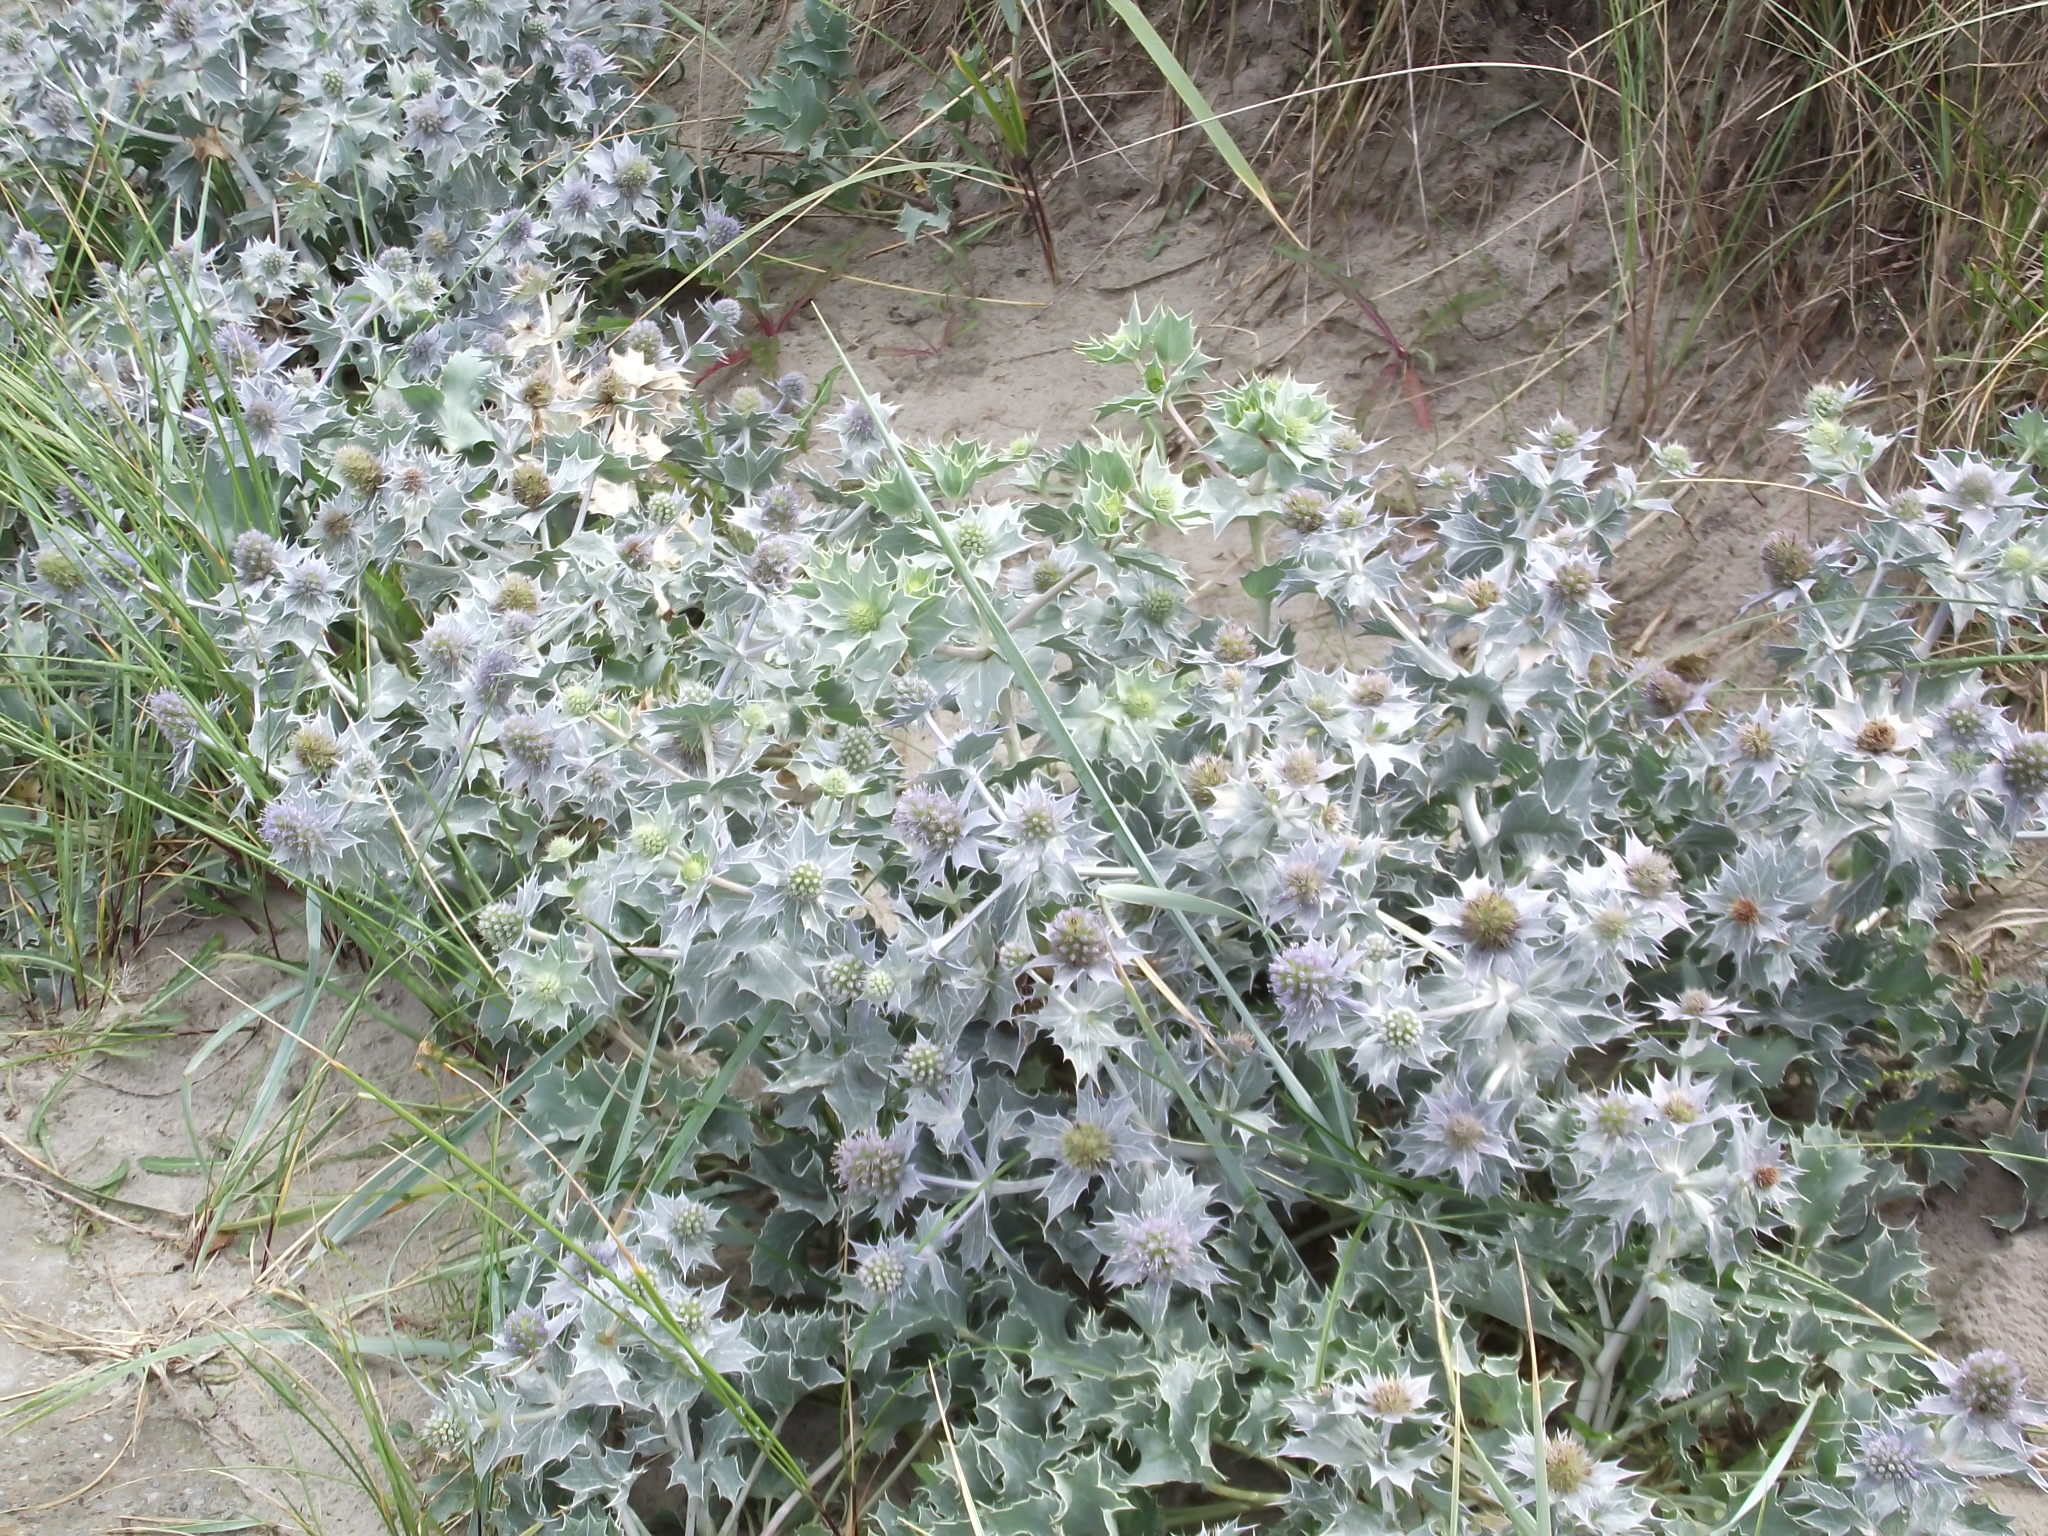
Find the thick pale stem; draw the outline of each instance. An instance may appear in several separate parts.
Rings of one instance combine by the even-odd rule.
[[[1653,1300],[1652,1284],[1670,1257],[1668,1244],[1661,1234],[1653,1243],[1641,1282],[1628,1308],[1606,1338],[1590,1373],[1581,1386],[1579,1409],[1580,1417],[1595,1429],[1603,1431],[1609,1427],[1612,1405],[1613,1378],[1632,1335],[1646,1315]]]

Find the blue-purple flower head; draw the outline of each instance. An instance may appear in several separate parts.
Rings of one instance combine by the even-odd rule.
[[[800,539],[784,536],[771,536],[760,540],[744,562],[743,568],[746,580],[764,592],[774,594],[786,591],[802,569],[807,549]]]
[[[758,540],[773,536],[794,536],[801,532],[810,510],[806,499],[798,489],[784,482],[777,482],[749,500],[733,517],[734,524],[753,534]]]
[[[1959,1482],[1944,1462],[1930,1427],[1893,1412],[1886,1414],[1862,1433],[1853,1465],[1853,1487],[1869,1514],[1880,1522],[1901,1511],[1917,1511],[1954,1495]]]
[[[558,778],[567,765],[566,732],[549,711],[512,713],[498,723],[496,743],[501,758],[500,779],[507,791],[529,795],[548,805]]]
[[[258,830],[276,866],[301,880],[316,881],[330,877],[342,855],[362,840],[341,827],[341,808],[305,789],[292,789],[265,807],[259,818]]]
[[[1423,1178],[1452,1174],[1468,1193],[1487,1197],[1500,1193],[1508,1170],[1520,1166],[1509,1138],[1515,1105],[1512,1100],[1485,1100],[1458,1083],[1446,1082],[1423,1096],[1409,1123],[1394,1137],[1407,1170]]]
[[[461,159],[466,151],[468,111],[452,90],[423,93],[406,102],[403,109],[403,130],[400,141],[404,148],[420,155],[428,167],[445,170]]]
[[[467,679],[465,694],[469,704],[484,714],[494,714],[502,710],[512,699],[520,677],[520,660],[517,652],[506,646],[498,645],[487,648],[478,655]]]
[[[539,1359],[562,1332],[569,1320],[566,1314],[550,1312],[539,1306],[526,1305],[514,1309],[506,1315],[493,1339],[493,1347],[480,1358],[486,1367],[505,1373],[515,1372],[531,1365]]]
[[[929,784],[907,788],[899,797],[892,816],[892,828],[910,856],[916,872],[921,879],[936,879],[946,868],[965,869],[981,867],[983,851],[982,832],[993,820],[968,790],[954,795]]]
[[[1115,1213],[1109,1222],[1096,1228],[1090,1236],[1107,1258],[1103,1279],[1113,1287],[1138,1289],[1156,1307],[1177,1286],[1208,1294],[1224,1275],[1207,1250],[1206,1241],[1219,1222],[1207,1212],[1216,1199],[1215,1189],[1197,1184],[1185,1171],[1171,1166],[1151,1178],[1131,1209]]]
[[[1937,1358],[1932,1367],[1942,1390],[1920,1401],[1919,1411],[1948,1419],[1965,1433],[2015,1451],[2027,1451],[2026,1430],[2048,1421],[2043,1405],[2028,1395],[2026,1376],[2014,1358],[2002,1350],[1988,1349],[1974,1351],[1959,1361]]]
[[[232,391],[236,404],[235,419],[222,428],[222,445],[240,462],[267,458],[285,476],[297,478],[303,464],[304,438],[312,424],[310,414],[296,391],[284,380],[260,374],[241,376],[234,381]]]
[[[309,625],[324,625],[335,617],[341,606],[341,582],[335,571],[320,554],[301,550],[281,561],[278,571],[277,598],[282,612]]]
[[[736,299],[721,297],[707,302],[703,307],[703,315],[709,336],[720,341],[728,341],[737,335],[745,319],[745,309]]]
[[[1326,910],[1343,894],[1339,871],[1344,849],[1338,844],[1311,838],[1275,856],[1272,868],[1273,891],[1269,908],[1275,916],[1289,919],[1305,927],[1314,927]]]
[[[872,1128],[855,1129],[840,1141],[833,1158],[834,1178],[852,1206],[871,1206],[887,1222],[922,1188],[922,1180],[912,1161],[914,1128],[906,1123],[887,1136]]]
[[[1268,965],[1268,982],[1275,1000],[1280,1006],[1283,1024],[1296,1039],[1308,1039],[1332,1027],[1353,1000],[1349,992],[1353,969],[1352,958],[1330,943],[1320,940],[1311,940],[1284,948]]]
[[[610,221],[608,212],[617,198],[613,190],[580,169],[563,177],[550,191],[548,200],[551,219],[558,231],[573,235],[596,236],[602,234]]]
[[[469,625],[456,615],[444,614],[433,620],[412,647],[423,674],[437,682],[454,683],[469,668],[477,653],[477,637]]]
[[[182,694],[170,689],[162,689],[151,693],[144,701],[142,714],[175,751],[183,752],[193,746],[201,737],[204,727],[198,709]]]
[[[694,233],[707,255],[716,256],[726,252],[744,238],[745,228],[743,222],[715,202],[705,205],[700,215],[700,221]]]
[[[601,77],[613,69],[613,63],[602,51],[585,41],[575,39],[562,48],[556,64],[557,76],[565,87],[578,91],[587,91]]]
[[[889,439],[888,421],[894,412],[894,406],[851,396],[824,423],[839,439],[841,464],[853,476],[866,476],[884,456]]]

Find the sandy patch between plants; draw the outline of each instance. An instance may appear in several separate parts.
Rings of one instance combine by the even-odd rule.
[[[340,966],[303,1022],[294,1004],[234,1025],[288,978],[263,956],[303,957],[293,929],[281,926],[276,952],[261,925],[212,920],[175,926],[155,937],[123,971],[119,997],[100,1009],[43,1024],[8,1018],[7,1068],[0,1089],[0,1343],[0,1395],[16,1408],[24,1395],[139,1362],[10,1436],[0,1463],[0,1536],[83,1536],[98,1532],[279,1530],[369,1536],[388,1528],[344,1463],[367,1448],[347,1384],[306,1336],[323,1328],[367,1337],[450,1335],[441,1300],[410,1287],[411,1276],[447,1254],[445,1212],[430,1235],[417,1210],[399,1209],[342,1250],[314,1247],[298,1220],[270,1225],[260,1200],[231,1199],[233,1148],[287,1028],[301,1027],[309,1044],[288,1067],[281,1105],[311,1085],[313,1112],[299,1120],[282,1107],[262,1124],[249,1181],[283,1189],[285,1211],[330,1203],[383,1161],[377,1147],[392,1127],[347,1077],[323,1068],[324,1054],[409,1101],[432,1101],[446,1085],[413,1069],[414,1039],[428,1023],[402,989]],[[408,1417],[420,1401],[401,1362],[373,1361],[367,1368],[391,1417]],[[284,1412],[264,1378],[285,1383],[357,1444],[338,1453],[315,1423]],[[226,1026],[235,1031],[191,1071],[196,1056]],[[152,1007],[162,987],[188,979],[181,996]],[[215,1209],[228,1225],[199,1252]],[[113,1046],[80,1055],[71,1048],[93,1036]],[[365,999],[386,1010],[397,1028],[364,1010]]]

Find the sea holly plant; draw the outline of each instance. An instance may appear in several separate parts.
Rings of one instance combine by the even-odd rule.
[[[6,706],[58,695],[80,720],[128,703],[164,764],[153,795],[173,824],[318,890],[332,910],[378,902],[426,953],[474,956],[453,1031],[535,1073],[517,1112],[523,1218],[500,1323],[417,1429],[445,1502],[507,1533],[642,1532],[660,1508],[697,1530],[780,1529],[794,1519],[894,1532],[1447,1529],[1900,1532],[1999,1528],[1975,1486],[2033,1472],[2042,1410],[2007,1356],[1935,1354],[1909,1211],[1921,1176],[1956,1176],[1967,1108],[2001,1102],[2019,1130],[1994,1150],[2025,1167],[2043,996],[2016,983],[1969,995],[1928,961],[1934,921],[2043,828],[2048,746],[1964,653],[2033,622],[2048,515],[2029,467],[1952,453],[1909,462],[1826,387],[1796,424],[1817,491],[1866,505],[1872,521],[1823,547],[1774,534],[1728,657],[1627,658],[1609,582],[1628,540],[1693,492],[1690,457],[1664,444],[1633,470],[1560,418],[1494,466],[1406,477],[1382,464],[1319,390],[1292,380],[1215,381],[1185,319],[1139,313],[1092,354],[1142,375],[1082,444],[910,444],[856,379],[830,404],[796,378],[697,388],[738,319],[730,300],[619,327],[582,302],[591,253],[570,218],[528,232],[546,261],[487,273],[447,359],[413,372],[397,297],[263,309],[242,250],[178,249],[142,294],[108,280],[40,360],[116,433],[175,446],[179,478],[139,491],[53,470],[5,586]],[[1248,518],[1269,533],[1267,595],[1287,614],[1327,610],[1337,641],[1196,610],[1186,570],[1152,536]],[[474,1150],[428,1137],[405,1151],[377,1198]],[[156,365],[196,334],[206,342],[168,401]],[[349,346],[378,361],[344,388],[333,365]],[[107,680],[159,679],[139,703]]]

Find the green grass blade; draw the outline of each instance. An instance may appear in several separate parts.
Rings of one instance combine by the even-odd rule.
[[[1820,1404],[1821,1398],[1817,1396],[1809,1399],[1757,1483],[1730,1516],[1712,1532],[1710,1536],[1732,1536],[1750,1514],[1758,1510],[1780,1482]]]
[[[1283,216],[1252,165],[1156,27],[1131,0],[1107,0],[1110,7],[1140,44],[1233,174],[1273,220],[1284,235],[1297,246],[1303,243]]]

